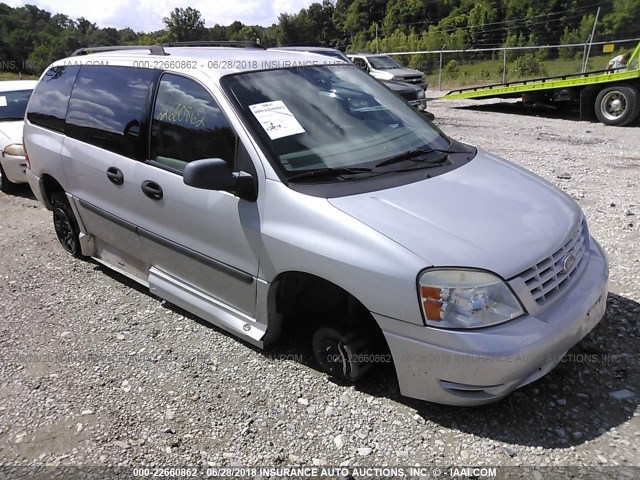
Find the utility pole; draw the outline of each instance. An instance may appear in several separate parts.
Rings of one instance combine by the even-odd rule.
[[[439,66],[439,76],[438,89],[441,90],[442,80],[442,71],[443,55],[443,51],[446,45],[446,42],[442,47],[440,51]]]
[[[588,40],[587,39],[588,45],[583,61],[582,73],[586,73],[588,61],[590,54],[591,46],[593,42],[596,28],[596,25],[598,21],[600,11],[600,7],[598,7],[596,15],[594,21],[591,34]]]
[[[507,53],[506,46],[503,50],[503,63],[502,82],[503,84],[506,83],[506,65]]]

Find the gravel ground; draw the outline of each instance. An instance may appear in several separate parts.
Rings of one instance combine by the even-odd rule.
[[[0,465],[119,465],[123,466],[296,465],[640,465],[640,420],[638,410],[640,383],[640,127],[619,128],[577,121],[575,117],[524,110],[511,103],[452,103],[436,99],[429,102],[437,124],[452,136],[504,156],[546,178],[573,196],[585,211],[592,232],[610,255],[611,277],[607,313],[600,325],[550,374],[496,404],[473,408],[455,408],[400,398],[392,372],[385,371],[357,388],[334,383],[311,366],[308,353],[286,343],[266,353],[255,349],[171,305],[156,298],[137,285],[95,263],[76,260],[65,254],[55,238],[50,215],[25,189],[16,196],[0,195]]]

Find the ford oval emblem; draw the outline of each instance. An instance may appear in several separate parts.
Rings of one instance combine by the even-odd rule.
[[[561,273],[566,273],[570,271],[574,266],[576,262],[576,258],[574,254],[573,253],[569,253],[562,259],[561,264]]]

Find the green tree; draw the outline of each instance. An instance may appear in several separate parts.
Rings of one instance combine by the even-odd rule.
[[[203,38],[206,32],[204,19],[202,19],[201,14],[198,10],[191,7],[185,8],[175,8],[168,17],[163,18],[163,22],[167,29],[171,39],[177,41],[188,41],[199,40]]]
[[[622,38],[637,36],[638,30],[638,26],[640,23],[640,0],[613,0],[613,12],[604,16],[603,21],[605,34],[611,37]]]

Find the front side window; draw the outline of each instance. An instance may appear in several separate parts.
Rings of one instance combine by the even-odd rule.
[[[157,70],[125,67],[84,66],[78,75],[69,103],[66,132],[68,136],[127,157],[139,159],[143,156],[144,146],[145,119],[150,108],[155,81],[159,75]]]
[[[315,170],[359,168],[361,176],[366,176],[365,168],[372,169],[371,175],[383,173],[375,166],[419,152],[437,152],[450,147],[448,138],[421,115],[377,81],[352,66],[335,65],[241,73],[222,78],[222,84],[238,104],[243,116],[269,151],[276,167],[287,178],[299,177],[301,173]],[[418,168],[427,162],[414,162]],[[398,163],[403,168],[414,164]]]
[[[161,79],[154,108],[151,132],[150,160],[181,171],[191,161],[210,158],[222,158],[233,168],[235,146],[235,136],[232,129],[218,104],[207,90],[195,81],[179,75],[165,74]]]
[[[353,59],[353,63],[359,68],[363,70],[366,70],[367,68],[367,64],[365,60],[361,58],[356,58],[358,57],[354,58]]]
[[[33,124],[59,132],[64,132],[65,128],[65,119],[70,96],[79,68],[78,66],[57,66],[50,69],[43,75],[36,87],[28,105],[27,120]]]

